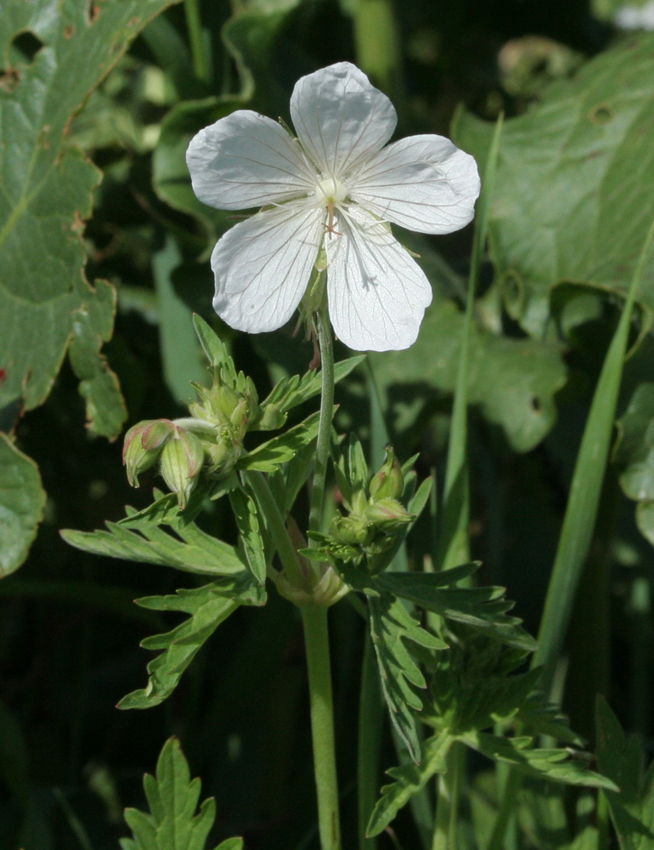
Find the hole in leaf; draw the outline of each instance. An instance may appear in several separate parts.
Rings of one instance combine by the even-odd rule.
[[[100,14],[100,8],[96,1],[97,0],[89,0],[87,8],[87,17],[89,24],[93,24],[96,21]]]
[[[31,31],[24,31],[16,36],[12,42],[11,49],[14,53],[13,60],[25,64],[31,64],[37,54],[44,45],[42,41]]]
[[[590,112],[589,117],[592,123],[599,125],[606,125],[614,118],[614,111],[606,104],[597,104]]]
[[[540,400],[537,396],[532,396],[530,401],[532,410],[536,412],[540,412],[542,408]]]

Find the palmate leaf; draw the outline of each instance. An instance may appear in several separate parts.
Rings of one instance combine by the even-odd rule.
[[[264,443],[240,458],[235,467],[238,470],[246,470],[272,473],[281,465],[289,461],[294,457],[296,453],[308,445],[317,438],[320,412],[316,412],[299,424],[276,437]]]
[[[279,381],[262,404],[264,407],[269,404],[276,404],[282,411],[286,412],[293,408],[318,395],[321,391],[321,371],[313,370],[301,376],[296,374]],[[334,378],[335,382],[342,380],[366,359],[366,355],[359,355],[336,363],[334,369]]]
[[[415,689],[426,689],[426,681],[416,662],[411,656],[404,643],[410,641],[431,650],[446,649],[447,645],[441,640],[423,629],[400,601],[389,594],[369,595],[369,611],[371,635],[377,658],[383,692],[393,724],[406,744],[414,761],[418,761],[420,749],[417,734],[414,713],[422,709],[422,702]]]
[[[444,583],[454,583],[461,579],[450,577],[451,570],[437,573],[426,573],[410,572],[404,573],[386,572],[376,577],[376,587],[412,602],[426,610],[484,631],[504,643],[532,652],[536,646],[533,638],[521,628],[519,618],[507,616],[506,611],[513,607],[513,603],[503,598],[504,589],[499,587],[473,588],[443,588]]]
[[[585,753],[578,753],[569,749],[546,749],[534,747],[534,738],[527,736],[509,738],[496,736],[488,733],[470,731],[457,736],[463,743],[493,760],[511,765],[525,774],[567,784],[616,791],[617,787],[612,780],[591,770],[588,765],[589,756]]]
[[[109,285],[101,282],[94,290],[84,279],[85,252],[82,240],[85,219],[90,216],[93,191],[102,177],[97,168],[66,141],[70,121],[149,19],[170,5],[170,0],[104,0],[98,4],[67,0],[6,0],[0,16],[0,55],[18,57],[20,53],[10,45],[17,34],[29,32],[43,44],[31,60],[14,58],[15,64],[0,71],[0,269],[0,366],[7,375],[0,389],[0,407],[20,397],[28,410],[44,402],[70,343],[73,367],[81,379],[90,425],[98,432],[115,438],[125,417],[117,382],[99,354],[101,343],[111,335],[115,295]]]
[[[586,283],[603,290],[627,293],[654,210],[650,188],[654,175],[654,151],[649,132],[654,111],[654,33],[633,35],[588,61],[571,80],[563,80],[547,88],[542,97],[526,114],[505,121],[490,226],[491,255],[503,286],[505,303],[511,314],[534,336],[540,336],[548,318],[551,288],[564,281]],[[483,162],[489,148],[493,125],[462,111],[452,124],[455,143]],[[653,258],[649,256],[638,299],[652,309],[654,305]]]
[[[149,680],[146,688],[132,692],[121,700],[118,707],[122,709],[145,709],[159,704],[169,696],[177,685],[182,675],[197,653],[219,625],[242,604],[253,605],[263,605],[266,599],[265,592],[253,578],[249,570],[219,580],[200,588],[178,590],[176,595],[147,597],[136,601],[140,606],[155,610],[181,611],[191,616],[170,632],[147,638],[141,644],[144,649],[163,651],[148,666]]]
[[[74,547],[94,554],[122,559],[168,566],[184,571],[206,575],[228,576],[240,573],[249,566],[233,547],[205,533],[193,523],[171,522],[172,534],[150,522],[136,520],[136,529],[129,528],[129,517],[119,523],[106,523],[108,531],[83,532],[65,529],[61,533],[64,540]]]
[[[635,737],[627,739],[617,719],[607,702],[600,696],[597,701],[596,712],[598,763],[600,770],[619,787],[606,795],[612,820],[618,836],[621,850],[650,850],[654,845],[654,763],[643,776],[643,761],[641,745]]]
[[[409,763],[401,767],[388,769],[387,774],[397,781],[381,788],[381,797],[374,809],[367,828],[367,836],[371,837],[377,835],[385,829],[395,817],[398,811],[408,802],[411,797],[420,791],[431,777],[446,770],[447,765],[446,756],[455,738],[445,730],[421,743],[418,763]]]
[[[264,542],[260,532],[256,506],[253,499],[241,490],[235,490],[230,493],[230,500],[239,531],[241,544],[245,554],[245,558],[254,576],[260,585],[265,585],[267,570],[266,556]]]
[[[120,839],[121,850],[204,850],[207,837],[214,823],[216,806],[213,798],[205,799],[196,815],[197,807],[201,791],[201,780],[197,778],[191,780],[189,768],[177,738],[170,738],[164,746],[158,760],[155,777],[147,773],[144,777],[144,788],[150,811],[149,815],[133,808],[125,809],[125,818],[133,833],[133,838]],[[243,842],[241,838],[233,838],[221,843],[215,850],[242,850]]]

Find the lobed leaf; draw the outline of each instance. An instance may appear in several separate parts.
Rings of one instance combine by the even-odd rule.
[[[609,779],[589,769],[587,754],[565,749],[541,749],[533,746],[533,739],[527,736],[510,738],[497,736],[487,733],[471,731],[457,736],[462,742],[493,760],[511,765],[526,774],[568,784],[616,791],[618,787]]]
[[[122,709],[144,709],[160,704],[172,693],[184,672],[200,649],[220,624],[242,604],[259,605],[265,603],[265,593],[253,580],[248,570],[241,574],[219,580],[200,588],[178,590],[176,594],[163,597],[147,597],[136,601],[143,607],[156,610],[181,611],[191,616],[170,632],[146,638],[141,645],[146,649],[163,651],[148,666],[149,679],[146,688],[132,692],[121,700],[118,707]]]
[[[258,583],[263,586],[266,580],[267,566],[264,542],[260,532],[256,506],[253,499],[242,490],[235,490],[230,493],[230,500],[239,531],[240,539],[248,565]]]
[[[201,782],[199,778],[191,780],[189,768],[177,738],[170,738],[164,746],[158,760],[155,777],[147,773],[144,777],[144,788],[150,811],[149,815],[132,808],[125,809],[125,819],[133,833],[133,839],[120,839],[122,850],[204,850],[207,837],[214,823],[216,806],[213,798],[205,799],[196,815],[201,789]],[[239,838],[232,838],[220,844],[216,850],[241,850],[243,841]]]
[[[249,452],[237,461],[235,468],[239,470],[246,470],[272,473],[282,464],[292,460],[296,453],[308,445],[317,438],[319,422],[319,412],[316,412],[298,425],[266,442]]]
[[[369,838],[382,832],[391,822],[400,810],[414,795],[418,793],[435,774],[445,772],[447,765],[446,758],[451,745],[455,739],[447,731],[443,731],[420,744],[420,755],[417,763],[407,763],[401,767],[388,769],[387,774],[397,781],[381,788],[381,796],[372,813],[366,833]]]
[[[530,651],[535,648],[535,642],[521,626],[518,618],[507,616],[506,611],[513,607],[513,603],[503,598],[504,589],[498,587],[476,588],[452,588],[444,589],[438,581],[439,573],[424,573],[412,572],[404,573],[386,572],[377,577],[376,582],[380,589],[412,602],[427,610],[448,618],[483,630],[504,643]],[[446,576],[449,571],[440,574]]]
[[[419,759],[419,750],[414,713],[422,709],[422,701],[414,689],[426,687],[425,679],[418,666],[405,646],[403,641],[408,640],[431,650],[446,649],[447,645],[440,639],[423,629],[400,601],[388,593],[369,595],[369,616],[371,636],[377,659],[383,691],[392,721],[399,734],[407,746],[414,761]]]
[[[172,527],[174,534],[163,530],[153,523],[147,524],[140,522],[137,528],[131,529],[124,524],[106,523],[107,531],[82,532],[71,530],[60,531],[63,539],[76,548],[98,555],[173,567],[183,571],[208,575],[230,575],[239,573],[248,567],[233,547],[205,533],[193,523],[175,523]]]

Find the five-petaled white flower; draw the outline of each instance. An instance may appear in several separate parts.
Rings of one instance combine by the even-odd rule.
[[[289,320],[304,295],[322,247],[327,261],[327,294],[330,319],[337,337],[355,350],[405,349],[415,341],[425,309],[432,300],[432,289],[423,271],[391,233],[389,222],[423,233],[444,234],[460,229],[471,220],[481,184],[474,159],[437,134],[413,136],[384,147],[396,128],[397,115],[390,101],[353,65],[343,61],[299,79],[289,105],[297,140],[276,122],[251,110],[238,110],[199,132],[190,143],[186,157],[194,191],[202,202],[222,210],[264,208],[227,232],[216,244],[211,260],[216,282],[214,309],[231,327],[248,332],[274,331]]]

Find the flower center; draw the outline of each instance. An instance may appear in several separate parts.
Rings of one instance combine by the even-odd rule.
[[[348,189],[338,180],[332,177],[328,177],[317,184],[315,192],[317,201],[321,206],[333,206],[346,198],[348,194]]]

